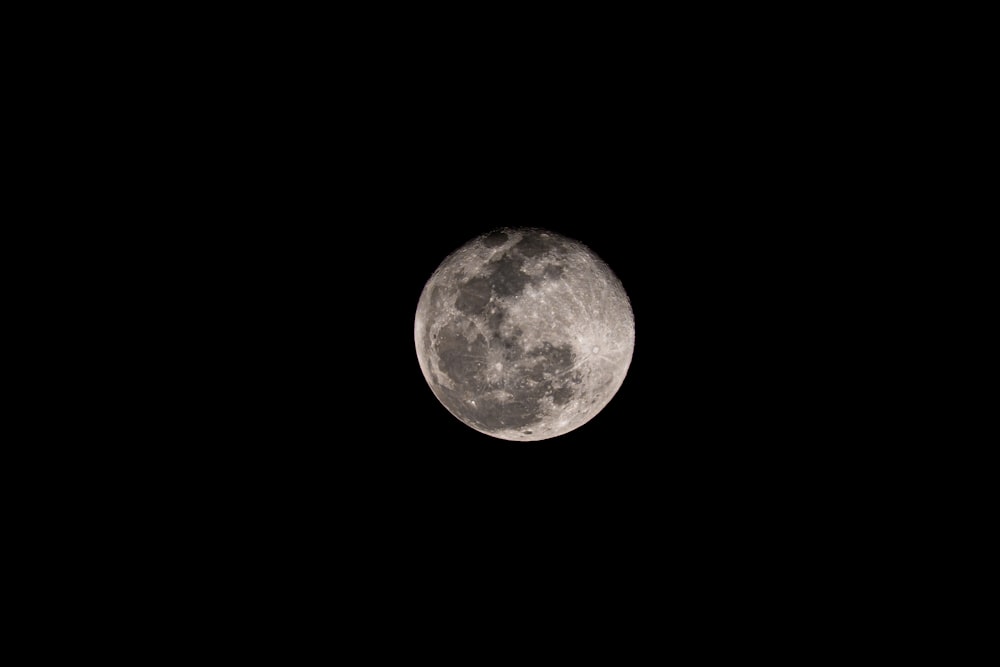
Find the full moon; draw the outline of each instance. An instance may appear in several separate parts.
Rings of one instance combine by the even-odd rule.
[[[423,375],[436,397],[452,415],[475,430],[504,440],[535,441],[559,436],[586,424],[608,404],[622,385],[631,362],[634,343],[634,319],[629,300],[621,284],[607,264],[582,243],[540,228],[502,228],[475,238],[448,256],[428,280],[418,302],[414,325],[416,353]]]

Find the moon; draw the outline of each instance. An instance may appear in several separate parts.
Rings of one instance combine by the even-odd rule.
[[[431,391],[452,415],[479,432],[508,441],[537,441],[563,435],[589,422],[610,402],[623,383],[632,359],[634,343],[634,318],[629,299],[620,281],[604,261],[580,242],[540,228],[500,228],[474,238],[446,258],[428,280],[419,299],[414,322],[414,337],[418,362]]]

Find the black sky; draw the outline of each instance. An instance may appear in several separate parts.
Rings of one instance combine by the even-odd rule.
[[[277,83],[286,93],[261,106],[240,106],[223,124],[230,132],[210,145],[231,162],[222,170],[209,159],[198,164],[216,194],[214,207],[200,214],[221,219],[222,231],[191,241],[221,274],[205,298],[204,315],[226,324],[209,347],[223,381],[201,385],[238,431],[220,461],[244,460],[283,492],[344,493],[361,507],[430,508],[539,507],[582,520],[589,511],[572,512],[561,503],[642,516],[666,505],[689,508],[764,498],[775,485],[816,483],[831,440],[845,436],[836,414],[843,399],[826,380],[840,357],[830,293],[851,267],[835,264],[835,248],[865,238],[850,215],[834,153],[843,137],[792,104],[809,106],[807,86],[784,87],[743,68],[742,60],[680,51],[667,60],[642,56],[650,41],[610,59],[537,67],[528,62],[466,63],[445,53],[439,61],[371,57],[317,88],[317,69],[283,69]],[[425,384],[413,349],[413,318],[422,285],[448,253],[489,228],[520,225],[544,227],[584,242],[609,264],[626,288],[636,317],[636,344],[631,368],[618,394],[594,420],[559,439],[527,444],[502,442],[468,428],[448,413]]]
[[[166,256],[158,277],[169,303],[150,325],[159,340],[135,358],[135,370],[165,389],[135,400],[154,409],[126,444],[127,476],[156,495],[194,566],[215,585],[217,572],[236,572],[234,589],[255,597],[262,578],[312,598],[309,603],[375,622],[379,644],[411,646],[381,627],[383,613],[436,621],[443,581],[469,597],[449,607],[481,625],[475,604],[514,610],[501,625],[550,609],[540,590],[601,620],[623,608],[636,609],[658,638],[663,628],[656,606],[686,587],[691,605],[674,606],[675,615],[698,618],[697,608],[729,611],[741,587],[760,586],[742,604],[771,599],[775,579],[819,601],[801,581],[837,583],[845,562],[866,563],[867,545],[841,559],[829,535],[856,533],[865,491],[892,473],[870,444],[894,435],[865,425],[889,397],[877,374],[861,373],[857,349],[874,365],[893,341],[878,338],[877,316],[895,297],[889,288],[864,301],[859,266],[897,250],[874,239],[871,222],[893,216],[889,204],[874,210],[864,200],[886,177],[868,130],[873,105],[838,68],[852,47],[838,30],[830,44],[808,52],[822,21],[785,29],[787,17],[765,18],[787,41],[747,27],[743,17],[713,7],[703,22],[629,16],[611,26],[602,12],[588,30],[570,26],[568,13],[544,26],[525,15],[489,43],[484,36],[494,19],[455,27],[452,12],[434,23],[441,36],[380,7],[369,23],[293,20],[288,31],[233,29],[228,15],[218,31],[246,44],[222,44],[214,59],[192,52],[189,69],[149,101],[165,118],[139,124],[133,150],[162,164],[163,176],[132,170],[155,191],[136,197],[161,218],[147,246],[128,248],[139,263],[155,252]],[[621,279],[635,314],[635,351],[624,385],[598,416],[569,434],[537,443],[510,443],[478,433],[449,414],[425,384],[414,350],[413,320],[421,288],[447,254],[490,228],[521,225],[547,228],[588,244]],[[889,511],[872,521],[872,535],[893,521]],[[160,527],[143,509],[135,524]],[[113,334],[130,340],[140,321]],[[136,206],[133,227],[144,228],[144,210]],[[202,566],[218,544],[217,569]],[[599,602],[621,591],[624,605]],[[343,606],[345,588],[361,591]]]
[[[540,128],[513,145],[456,131],[436,140],[435,151],[413,153],[392,142],[375,158],[359,148],[353,168],[329,174],[330,182],[290,180],[261,211],[261,222],[243,227],[246,252],[236,251],[253,283],[240,285],[251,320],[241,333],[254,343],[246,349],[247,386],[255,391],[246,414],[254,441],[271,442],[314,475],[333,467],[351,479],[393,479],[388,488],[421,496],[426,488],[461,484],[470,494],[492,489],[506,499],[511,479],[520,479],[521,495],[581,493],[594,483],[623,494],[650,492],[665,478],[683,487],[741,485],[768,472],[797,440],[826,437],[827,423],[807,420],[818,408],[806,387],[816,356],[830,351],[810,348],[810,337],[826,326],[809,307],[823,292],[806,270],[825,227],[793,219],[800,200],[749,172],[734,178],[705,158],[703,145],[690,137],[706,129],[700,124],[683,130],[671,153],[661,144],[589,147],[583,139],[576,153],[551,150]],[[446,255],[477,235],[497,226],[541,226],[584,242],[610,265],[629,295],[636,320],[635,352],[626,381],[610,404],[589,423],[560,438],[529,444],[504,442],[476,432],[452,417],[433,395],[419,370],[413,343],[413,319],[422,286]],[[271,223],[271,213],[289,216],[284,224]]]

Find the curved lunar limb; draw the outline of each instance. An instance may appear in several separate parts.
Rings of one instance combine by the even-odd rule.
[[[587,423],[607,405],[623,383],[631,361],[634,342],[634,318],[627,295],[611,269],[585,245],[549,231],[531,228],[503,228],[473,239],[446,258],[426,283],[417,307],[414,326],[416,351],[422,372],[435,396],[456,418],[480,432],[505,440],[536,441],[562,435]]]

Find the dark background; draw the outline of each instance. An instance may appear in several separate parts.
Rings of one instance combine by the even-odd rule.
[[[188,290],[163,355],[183,388],[172,395],[163,427],[173,444],[162,466],[179,472],[171,497],[189,498],[206,541],[240,544],[231,561],[256,548],[290,574],[308,572],[307,586],[336,562],[336,576],[429,600],[439,580],[517,587],[527,578],[559,589],[563,602],[622,591],[682,589],[697,603],[702,589],[751,589],[814,567],[841,547],[830,535],[846,528],[851,509],[881,471],[865,443],[882,435],[863,426],[863,415],[879,410],[872,393],[855,392],[854,349],[870,333],[856,316],[878,304],[847,302],[860,264],[881,251],[864,222],[880,212],[866,207],[865,192],[878,186],[878,151],[862,145],[860,126],[880,121],[869,107],[844,94],[837,49],[809,49],[817,32],[802,29],[777,42],[745,28],[739,16],[694,23],[629,21],[625,29],[551,30],[513,41],[468,29],[440,39],[401,22],[325,34],[232,33],[252,44],[197,61],[181,95],[157,100],[169,122],[156,126],[170,176],[158,208],[169,222],[164,235],[182,248],[166,274]],[[413,318],[422,287],[447,254],[489,228],[520,225],[541,226],[582,241],[606,261],[622,281],[636,316],[636,344],[630,371],[618,394],[595,419],[565,436],[535,443],[509,443],[478,433],[448,414],[423,379],[413,345]]]
[[[519,87],[502,88],[505,104],[450,111],[467,87],[452,83],[427,113],[414,112],[411,100],[381,99],[373,116],[366,106],[334,121],[342,142],[316,145],[313,135],[293,141],[294,149],[265,154],[267,176],[240,193],[254,200],[237,238],[249,244],[246,260],[268,307],[260,312],[264,346],[286,393],[304,400],[303,414],[288,404],[309,436],[345,442],[344,452],[376,471],[385,464],[407,470],[399,482],[425,491],[457,484],[476,494],[498,484],[491,498],[502,504],[510,478],[523,480],[516,502],[534,493],[592,498],[586,478],[628,494],[653,492],[658,474],[679,475],[678,484],[709,482],[716,488],[752,485],[752,470],[772,476],[775,461],[802,454],[795,440],[825,438],[825,422],[806,424],[817,405],[815,369],[837,351],[815,341],[840,325],[818,307],[851,267],[822,270],[840,236],[852,233],[837,217],[840,200],[829,189],[829,165],[806,165],[795,156],[805,142],[822,152],[819,139],[803,138],[773,118],[752,121],[729,95],[701,97],[689,88],[651,101],[640,99],[652,82],[592,100],[605,86],[592,80],[558,96]],[[443,257],[476,235],[503,224],[542,226],[585,242],[614,269],[630,295],[636,318],[636,356],[621,392],[593,422],[562,438],[529,445],[501,442],[461,425],[437,402],[421,376],[413,347],[412,321],[421,288]],[[531,108],[514,114],[509,105]]]
[[[474,530],[501,517],[542,538],[558,526],[585,528],[600,520],[610,530],[646,530],[675,521],[694,529],[706,517],[728,522],[744,512],[800,514],[802,498],[831,482],[843,430],[831,401],[837,390],[823,375],[838,354],[829,332],[839,324],[818,306],[830,286],[811,272],[815,235],[775,218],[747,213],[746,199],[711,198],[702,190],[738,186],[718,176],[696,189],[642,161],[623,168],[632,153],[624,150],[582,162],[567,159],[547,168],[545,187],[528,187],[531,160],[490,158],[488,151],[470,167],[428,163],[402,177],[380,180],[347,210],[324,204],[314,223],[294,232],[299,222],[260,239],[264,260],[233,349],[237,354],[235,424],[248,440],[234,445],[258,482],[267,478],[279,494],[336,494],[363,516],[393,522],[408,517]],[[481,434],[459,422],[437,401],[421,374],[413,344],[413,318],[422,286],[446,255],[478,234],[500,225],[540,225],[584,242],[613,268],[629,294],[636,319],[635,352],[627,378],[612,402],[589,423],[562,437],[535,443],[510,443]],[[631,171],[660,173],[641,188],[627,174]]]
[[[325,474],[369,489],[379,502],[397,503],[400,512],[437,496],[454,512],[477,506],[521,507],[526,521],[540,507],[612,507],[621,521],[678,504],[729,503],[734,510],[783,488],[789,496],[813,485],[824,466],[822,444],[835,433],[822,374],[839,352],[829,337],[841,324],[831,315],[831,290],[850,276],[849,263],[836,265],[836,247],[859,237],[845,214],[849,118],[824,99],[822,58],[802,63],[761,48],[753,59],[688,42],[639,39],[565,54],[486,49],[475,58],[436,48],[342,53],[333,60],[309,60],[309,49],[328,47],[306,40],[277,59],[205,76],[205,102],[196,117],[201,144],[185,180],[209,194],[197,213],[216,221],[203,236],[205,261],[218,263],[218,279],[205,297],[206,314],[227,325],[217,345],[238,400],[226,400],[262,471],[283,470],[321,487]],[[543,226],[586,243],[613,268],[630,296],[636,319],[636,354],[621,392],[592,422],[561,438],[533,444],[506,443],[478,433],[457,421],[437,402],[421,376],[413,346],[412,320],[423,283],[447,254],[478,234],[501,225]],[[589,509],[567,514],[585,522]]]

